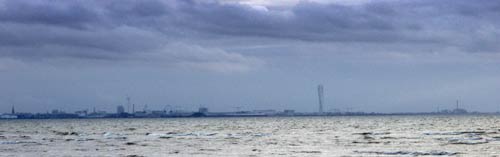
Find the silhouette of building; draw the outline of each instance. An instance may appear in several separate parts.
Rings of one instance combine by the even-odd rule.
[[[12,105],[11,114],[14,115],[15,114],[15,110],[14,105]]]
[[[117,112],[116,110],[117,114],[121,114],[125,113],[125,111],[124,106],[120,105],[118,106],[117,107]]]
[[[457,114],[464,114],[468,113],[468,111],[464,109],[458,108],[456,110],[455,108],[452,112],[452,113]]]
[[[455,114],[465,114],[469,112],[465,109],[459,108],[459,100],[457,100],[456,103],[456,108],[454,110],[450,111]]]
[[[294,115],[295,114],[295,110],[285,109],[283,112],[284,115]]]
[[[88,111],[86,110],[81,110],[79,111],[75,111],[75,114],[79,116],[80,117],[86,117],[88,113]]]
[[[198,111],[199,113],[203,113],[204,114],[208,113],[208,108],[204,107],[200,107]]]
[[[324,103],[323,96],[324,98],[323,93],[323,85],[318,85],[318,93],[319,105],[319,109],[318,111],[319,113],[323,113],[323,101]]]
[[[56,109],[53,109],[51,112],[51,114],[59,114],[63,112]]]

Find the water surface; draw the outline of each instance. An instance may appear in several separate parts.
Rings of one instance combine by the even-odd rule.
[[[51,120],[0,120],[0,156],[131,156],[135,155],[144,156],[492,156],[500,154],[500,116],[353,116],[351,117],[270,117],[248,118],[182,118],[160,119],[73,119]]]

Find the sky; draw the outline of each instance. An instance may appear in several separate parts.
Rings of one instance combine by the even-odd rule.
[[[0,0],[0,112],[9,112],[13,104],[18,112],[45,112],[55,109],[71,112],[95,107],[99,110],[115,111],[117,105],[125,105],[127,95],[138,109],[161,110],[165,109],[194,110],[201,106],[208,107],[210,111],[226,111],[264,109],[293,109],[300,112],[313,112],[318,110],[317,87],[320,83],[324,86],[325,110],[377,112],[430,112],[438,109],[454,109],[456,100],[460,100],[460,107],[473,111],[492,112],[500,110],[500,11],[500,1],[480,0],[256,0],[27,0]]]

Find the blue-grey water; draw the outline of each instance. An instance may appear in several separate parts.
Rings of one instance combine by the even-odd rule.
[[[500,154],[500,116],[364,116],[354,117],[271,117],[249,118],[183,118],[161,119],[73,119],[51,120],[0,120],[0,156],[155,156],[494,156]]]

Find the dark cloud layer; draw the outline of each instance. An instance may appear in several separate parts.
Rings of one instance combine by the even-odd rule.
[[[71,57],[80,58],[109,59],[131,58],[130,56],[168,50],[178,51],[167,46],[171,43],[183,42],[185,44],[194,44],[199,41],[223,38],[225,39],[254,37],[281,40],[295,40],[307,42],[325,42],[380,43],[380,45],[393,45],[397,44],[408,45],[408,49],[417,49],[428,48],[437,51],[496,52],[500,49],[498,45],[500,32],[499,23],[496,19],[500,16],[500,3],[496,1],[447,0],[439,1],[430,0],[416,1],[377,1],[360,5],[329,4],[303,1],[291,7],[277,8],[247,5],[236,3],[224,3],[216,1],[170,0],[153,0],[137,1],[131,0],[97,1],[20,0],[16,1],[4,0],[0,2],[0,56],[4,57],[33,58]]]
[[[323,0],[289,0],[290,4],[279,4],[286,1],[241,0],[0,0],[0,110],[9,111],[12,104],[20,111],[29,108],[37,112],[66,106],[70,110],[97,107],[110,110],[123,103],[125,95],[132,95],[134,103],[149,104],[155,109],[163,108],[165,103],[195,107],[206,104],[213,111],[221,110],[230,111],[234,105],[248,105],[249,109],[299,109],[312,112],[311,104],[316,104],[315,86],[320,83],[325,86],[325,97],[330,109],[357,106],[366,111],[428,111],[438,105],[453,104],[457,98],[487,112],[498,108],[499,97],[493,95],[500,92],[499,74],[500,56],[500,1],[490,0],[355,0],[360,3],[352,4],[350,0],[330,2]]]

